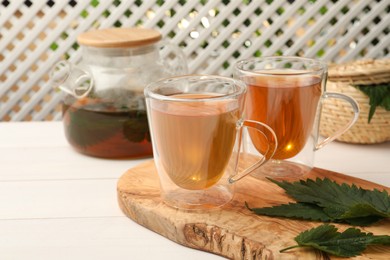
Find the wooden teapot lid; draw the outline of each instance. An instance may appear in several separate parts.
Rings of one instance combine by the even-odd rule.
[[[152,29],[140,28],[109,28],[107,29],[93,30],[80,34],[77,39],[78,43],[81,45],[100,48],[122,48],[135,47],[142,46],[154,43],[158,41],[162,38],[161,34],[157,31]]]

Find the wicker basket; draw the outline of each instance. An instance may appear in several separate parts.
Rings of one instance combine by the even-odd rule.
[[[354,85],[370,85],[382,83],[390,83],[390,59],[385,59],[381,60],[363,60],[336,65],[330,65],[329,69],[327,87],[327,92],[339,92],[350,96],[356,100],[360,107],[360,113],[358,121],[346,132],[336,140],[350,143],[371,144],[384,142],[390,140],[390,111],[387,111],[383,108],[378,106],[369,124],[368,121],[368,114],[370,109],[368,96],[353,86]],[[324,103],[322,111],[321,120],[320,134],[326,137],[331,135],[338,129],[349,122],[353,114],[349,104],[343,101],[336,99],[326,99]]]

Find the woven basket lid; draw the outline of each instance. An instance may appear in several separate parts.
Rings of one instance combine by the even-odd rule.
[[[158,41],[162,38],[161,34],[155,30],[143,28],[109,28],[107,29],[103,29],[90,31],[80,34],[77,39],[78,43],[81,45],[100,48],[122,48],[135,47],[142,46],[154,43]]]
[[[390,82],[390,59],[378,59],[376,60],[368,59],[366,60],[360,60],[339,64],[333,64],[329,65],[328,75],[328,79],[332,81],[336,81],[347,82],[355,84],[373,84],[386,83]]]

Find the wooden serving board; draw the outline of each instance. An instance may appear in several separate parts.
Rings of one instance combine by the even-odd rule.
[[[117,187],[119,206],[126,215],[139,224],[160,234],[165,237],[182,245],[223,256],[230,259],[330,259],[327,255],[311,249],[297,248],[284,253],[279,253],[279,250],[296,244],[293,238],[303,231],[318,226],[323,223],[274,217],[259,216],[246,209],[244,202],[248,202],[251,207],[261,207],[282,204],[293,200],[286,196],[283,189],[265,179],[258,179],[251,176],[246,177],[236,183],[236,194],[230,203],[219,209],[207,211],[187,211],[175,209],[164,204],[160,198],[159,181],[153,161],[149,161],[134,168],[130,169],[119,179]],[[305,178],[327,177],[339,182],[352,183],[367,189],[377,188],[381,190],[385,189],[390,192],[389,188],[366,181],[322,169],[314,168]],[[365,250],[364,254],[352,259],[390,259],[390,247],[380,246],[370,246]],[[371,232],[377,235],[390,235],[390,219],[379,222],[369,227],[360,228],[366,232]],[[348,225],[338,225],[337,227],[342,231],[349,227]]]

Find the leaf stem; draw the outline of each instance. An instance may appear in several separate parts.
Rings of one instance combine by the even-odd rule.
[[[282,253],[294,248],[298,248],[303,246],[300,245],[298,244],[293,246],[287,247],[285,248],[280,250],[279,252]]]
[[[249,206],[249,205],[245,200],[245,206],[248,210],[253,211]]]

